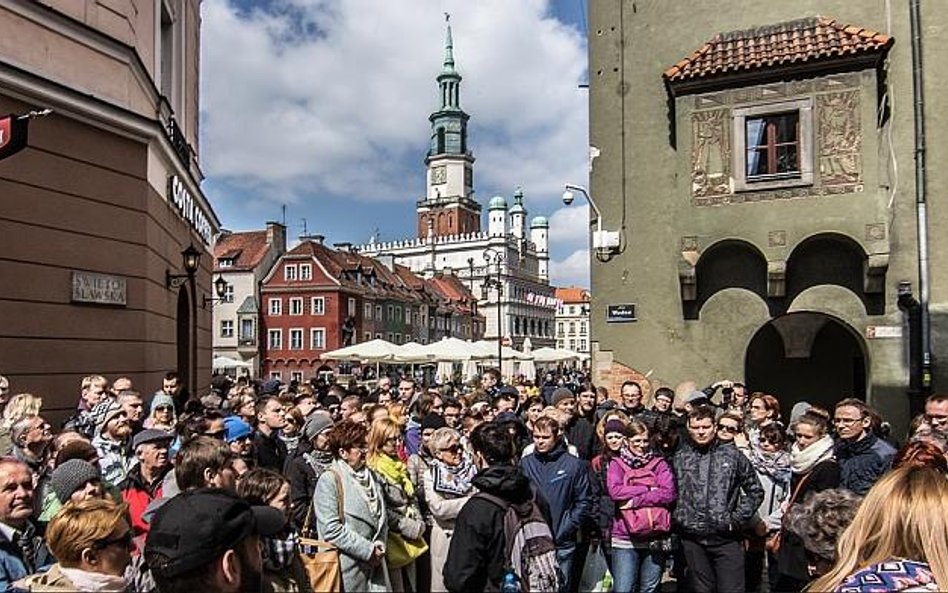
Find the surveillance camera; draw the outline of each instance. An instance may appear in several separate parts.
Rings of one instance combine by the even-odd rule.
[[[570,206],[574,199],[574,193],[570,190],[565,190],[562,196],[562,200],[565,205]]]

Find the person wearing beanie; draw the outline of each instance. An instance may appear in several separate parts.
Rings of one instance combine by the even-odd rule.
[[[576,397],[570,389],[565,387],[560,387],[555,390],[552,395],[553,406],[568,417],[565,430],[565,437],[568,444],[574,446],[580,458],[589,461],[593,457],[595,441],[595,427],[591,420],[577,414],[576,405]]]
[[[106,491],[101,481],[101,475],[97,464],[83,459],[71,458],[56,466],[45,483],[45,493],[42,500],[42,506],[37,520],[39,524],[46,525],[62,507],[67,502],[71,500],[82,500],[93,497],[109,498],[112,494]]]
[[[224,419],[224,442],[229,446],[230,450],[241,458],[249,462],[253,457],[253,428],[247,423],[237,416],[230,416]]]
[[[150,406],[149,416],[144,422],[143,427],[168,431],[174,431],[176,422],[176,410],[173,397],[163,392],[156,392],[153,397]]]
[[[327,435],[334,425],[331,415],[324,410],[316,410],[310,414],[302,428],[302,437],[296,450],[289,457],[285,465],[285,474],[290,483],[290,491],[291,519],[298,530],[302,528],[312,501],[312,495],[319,477],[332,462],[333,456],[329,446]]]
[[[119,403],[108,399],[91,410],[92,416],[95,420],[95,436],[92,441],[92,445],[96,448],[99,458],[98,462],[100,467],[104,484],[120,489],[123,487],[129,472],[137,462],[130,450],[130,440],[132,429],[128,419],[127,413]]]

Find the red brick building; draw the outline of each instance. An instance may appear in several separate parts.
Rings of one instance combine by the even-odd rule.
[[[320,359],[321,354],[347,345],[379,338],[395,343],[419,342],[426,343],[448,336],[479,339],[483,334],[484,320],[474,311],[476,299],[456,277],[442,274],[425,280],[385,257],[374,259],[355,253],[347,244],[338,244],[334,250],[325,245],[322,236],[303,237],[301,243],[281,257],[261,282],[260,338],[262,342],[263,376],[303,380],[315,375],[318,368],[328,363]]]

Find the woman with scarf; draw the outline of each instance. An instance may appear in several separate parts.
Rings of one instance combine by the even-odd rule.
[[[423,537],[426,525],[421,514],[416,490],[410,478],[407,466],[399,457],[399,450],[403,442],[401,426],[393,419],[381,419],[372,424],[368,437],[368,465],[375,474],[382,489],[389,529],[386,545],[386,558],[392,590],[397,593],[416,590],[415,560],[428,550]]]
[[[434,431],[428,446],[434,459],[424,477],[424,490],[432,522],[432,530],[430,539],[431,573],[431,592],[446,592],[442,572],[446,560],[457,515],[475,491],[471,481],[477,473],[477,468],[470,457],[466,455],[461,443],[461,434],[454,429],[446,427]]]
[[[770,422],[759,429],[757,440],[739,447],[752,463],[764,492],[764,498],[752,523],[752,532],[748,536],[746,542],[747,551],[745,558],[745,585],[747,591],[757,591],[760,587],[764,565],[765,545],[769,533],[778,531],[780,527],[780,505],[787,498],[791,474],[790,467],[790,456],[786,446],[786,436],[781,425],[776,422]],[[777,580],[776,560],[771,553],[768,564],[768,577],[772,590]]]
[[[834,457],[834,442],[828,431],[829,425],[827,417],[814,410],[810,410],[803,414],[791,427],[795,441],[790,450],[791,476],[788,499],[781,505],[780,514],[784,515],[792,508],[802,504],[812,493],[838,488],[840,483],[840,467]],[[807,558],[802,539],[785,527],[780,530],[780,544],[776,554],[779,576],[776,591],[801,591],[810,580]]]
[[[616,512],[611,531],[611,548],[613,587],[615,593],[631,592],[650,593],[659,589],[667,555],[671,550],[671,538],[669,529],[670,509],[677,497],[673,474],[667,462],[651,449],[647,426],[638,420],[631,420],[627,424],[618,419],[608,419],[604,426],[604,438],[603,461],[608,463],[606,486],[610,498],[615,502]],[[650,525],[643,525],[640,519],[647,519]]]
[[[387,523],[385,503],[381,488],[374,475],[366,466],[366,427],[346,420],[332,428],[328,435],[329,446],[336,460],[319,476],[313,500],[318,538],[338,547],[344,592],[379,592],[390,591],[386,560]]]

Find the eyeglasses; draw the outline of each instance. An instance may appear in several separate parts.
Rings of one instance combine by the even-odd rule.
[[[862,420],[862,417],[858,418],[840,418],[838,417],[833,419],[834,424],[841,425],[851,425]]]
[[[948,415],[940,415],[926,414],[925,419],[930,423],[940,424],[941,423],[948,422]]]
[[[133,543],[133,535],[131,531],[127,531],[122,535],[112,539],[98,540],[92,546],[98,549],[103,549],[115,545],[120,545],[125,548],[131,548]]]
[[[173,407],[171,406],[157,406],[154,411],[173,411]]]
[[[454,454],[458,453],[461,449],[460,445],[458,444],[454,444],[447,447],[441,449],[442,452],[445,452]]]
[[[734,426],[723,424],[718,424],[716,428],[720,431],[725,431],[732,434],[737,434],[742,430],[738,426]]]
[[[782,440],[779,438],[769,437],[771,438],[765,438],[761,440],[762,444],[765,443],[774,446],[778,446],[782,444]]]

